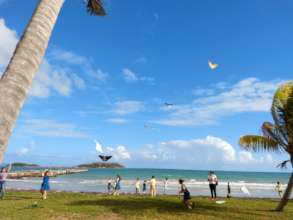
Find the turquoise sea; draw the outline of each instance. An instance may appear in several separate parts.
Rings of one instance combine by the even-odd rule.
[[[88,192],[106,192],[106,186],[109,179],[113,180],[118,173],[122,178],[122,192],[128,193],[132,193],[136,190],[134,186],[136,178],[139,178],[141,181],[150,179],[153,174],[158,182],[158,189],[159,193],[163,193],[163,181],[167,176],[168,182],[166,193],[171,194],[178,194],[178,179],[180,178],[184,179],[192,195],[209,195],[209,189],[207,179],[208,171],[186,170],[162,169],[126,169],[89,169],[88,172],[56,177],[52,177],[50,182],[52,190],[61,191]],[[290,175],[289,173],[263,172],[246,172],[224,171],[215,171],[219,179],[218,192],[218,196],[226,196],[227,192],[227,182],[230,182],[233,196],[242,197],[263,197],[274,198],[278,196],[274,189],[277,181],[280,181],[284,187],[285,187]],[[29,179],[12,180],[8,180],[7,184],[7,188],[20,189],[40,189],[41,178],[27,178]],[[250,195],[244,194],[240,189],[244,186],[250,191]]]

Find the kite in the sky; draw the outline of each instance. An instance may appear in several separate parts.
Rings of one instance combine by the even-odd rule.
[[[97,141],[95,139],[96,147],[96,151],[100,153],[103,153],[103,150],[101,144]]]
[[[218,64],[213,62],[210,60],[208,60],[208,64],[210,68],[210,69],[215,70],[218,66]]]
[[[167,107],[171,107],[175,104],[165,102],[164,105]]]
[[[241,187],[240,190],[245,194],[249,196],[251,195],[249,191],[245,185]]]
[[[95,139],[96,146],[96,150],[99,154],[100,152],[99,158],[103,161],[107,161],[113,157],[109,155],[104,155],[103,149],[101,144],[97,141]]]
[[[108,156],[100,155],[99,156],[102,161],[107,161],[112,158],[112,156]]]

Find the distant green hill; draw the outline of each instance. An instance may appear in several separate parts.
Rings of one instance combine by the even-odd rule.
[[[94,163],[84,164],[78,165],[78,167],[91,168],[124,168],[124,166],[118,163],[107,163],[98,162]]]
[[[39,165],[35,164],[26,163],[18,162],[14,162],[16,163],[12,163],[12,167],[13,166],[26,167],[24,166],[29,167],[39,167]]]

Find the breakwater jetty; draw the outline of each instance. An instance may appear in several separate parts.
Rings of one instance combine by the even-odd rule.
[[[41,171],[37,171],[33,170],[35,171],[25,171],[11,172],[8,174],[8,178],[11,179],[17,179],[33,177],[42,177],[44,172],[43,170]],[[87,172],[88,170],[89,169],[79,168],[72,168],[68,169],[64,169],[54,170],[50,170],[50,176],[53,176],[66,175],[78,173]]]

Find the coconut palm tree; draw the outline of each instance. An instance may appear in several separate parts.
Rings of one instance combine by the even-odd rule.
[[[250,135],[242,136],[239,142],[242,147],[247,150],[258,151],[273,151],[286,152],[290,158],[278,165],[283,168],[290,162],[293,167],[293,81],[289,82],[279,87],[274,96],[271,109],[271,113],[273,118],[274,124],[269,122],[264,122],[262,126],[262,135]],[[286,189],[282,199],[276,209],[278,211],[282,211],[288,202],[289,201],[293,185],[293,174],[292,172]]]
[[[65,0],[40,0],[32,17],[23,34],[5,71],[0,79],[0,162],[1,164],[11,134],[17,118],[24,103],[37,71],[39,68],[45,52],[53,29],[59,13]],[[106,15],[102,5],[101,0],[86,0],[87,11],[92,15]]]

